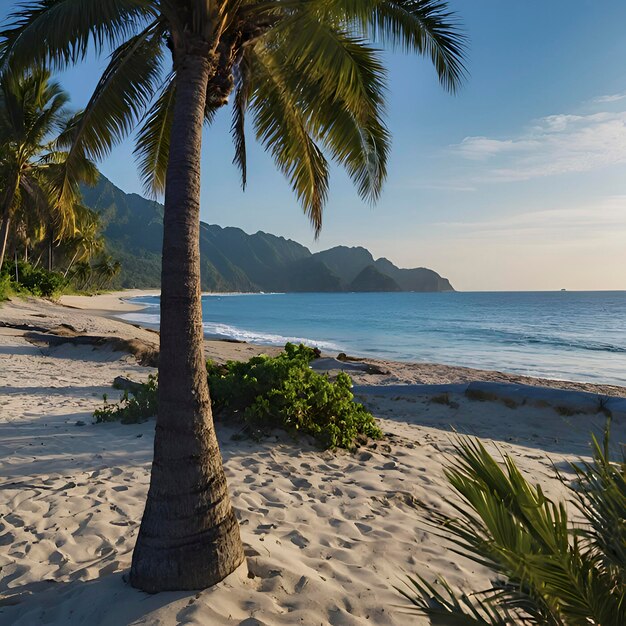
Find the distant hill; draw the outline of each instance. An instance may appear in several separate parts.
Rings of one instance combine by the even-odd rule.
[[[397,284],[395,280],[389,276],[381,272],[373,265],[368,265],[361,271],[349,285],[348,290],[358,292],[385,292],[402,291],[401,287]]]
[[[351,248],[340,246],[314,254],[297,242],[260,231],[250,236],[239,228],[223,227],[200,222],[200,238],[202,289],[206,291],[325,292],[350,291],[453,291],[448,280],[428,268],[400,269],[385,258],[374,260],[370,252],[362,247]],[[163,218],[163,206],[157,202],[148,200],[136,194],[126,194],[102,175],[96,187],[83,189],[84,203],[101,214],[108,251],[121,261],[122,265],[118,286],[126,288],[159,287]]]

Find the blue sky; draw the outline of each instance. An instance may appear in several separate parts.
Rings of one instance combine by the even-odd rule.
[[[242,193],[232,160],[229,111],[224,111],[205,135],[203,153],[202,220],[226,226],[238,226],[249,232],[262,230],[294,239],[317,250],[340,244],[367,246],[375,256],[385,256],[402,266],[429,266],[448,278],[461,290],[626,289],[626,1],[556,0],[452,0],[469,38],[468,81],[458,95],[451,96],[441,89],[427,60],[393,53],[386,54],[390,70],[389,126],[393,135],[393,149],[385,191],[375,207],[362,203],[344,174],[335,169],[323,231],[318,243],[282,175],[275,172],[271,159],[249,139],[249,187]],[[127,192],[142,192],[129,141],[118,147],[100,167],[105,175]],[[84,105],[106,60],[100,58],[60,76],[76,107]],[[15,3],[3,1],[0,17]]]

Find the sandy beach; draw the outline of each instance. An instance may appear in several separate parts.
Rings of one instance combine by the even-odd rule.
[[[57,304],[31,299],[0,304],[0,624],[30,626],[34,624],[123,625],[129,624],[354,625],[397,625],[427,623],[411,616],[394,586],[402,585],[406,575],[416,573],[431,579],[444,575],[452,585],[475,590],[488,586],[486,571],[454,554],[424,523],[427,507],[450,511],[454,496],[443,475],[442,462],[451,451],[450,438],[453,430],[481,437],[492,451],[505,450],[549,495],[557,497],[565,491],[554,475],[553,464],[566,473],[568,461],[588,454],[590,433],[602,430],[604,415],[591,413],[564,415],[548,403],[508,406],[499,401],[476,402],[462,393],[450,394],[450,404],[433,403],[431,395],[384,394],[384,386],[403,384],[449,384],[476,381],[532,385],[589,392],[601,396],[626,397],[626,388],[542,380],[510,374],[439,365],[367,360],[369,371],[350,371],[355,384],[369,387],[360,398],[378,419],[387,439],[364,446],[355,452],[322,452],[305,441],[295,442],[283,432],[260,442],[239,438],[237,426],[218,422],[217,429],[234,506],[240,521],[247,559],[239,570],[217,586],[198,593],[163,593],[151,596],[133,589],[125,581],[148,487],[154,422],[135,425],[93,424],[92,411],[102,405],[103,393],[113,400],[119,394],[111,386],[116,375],[144,381],[151,372],[158,339],[156,332],[114,319],[114,313],[136,306],[124,300],[134,293],[124,292],[92,297],[65,297]],[[217,361],[245,358],[278,350],[245,343],[206,341],[206,354]],[[615,418],[612,428],[616,442],[626,439],[626,421]]]

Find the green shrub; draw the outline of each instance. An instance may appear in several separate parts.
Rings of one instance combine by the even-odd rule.
[[[217,411],[241,412],[244,420],[252,429],[262,432],[273,427],[278,427],[294,432],[312,435],[325,448],[352,448],[358,435],[363,435],[379,439],[382,435],[373,417],[363,406],[355,402],[351,390],[351,379],[344,373],[339,373],[334,383],[325,375],[313,371],[309,365],[316,355],[314,350],[303,345],[296,346],[288,343],[285,347],[285,351],[276,357],[258,356],[246,362],[229,362],[224,368],[208,364],[209,380],[214,406]]]
[[[106,395],[104,395],[104,407],[93,412],[97,423],[116,421],[120,421],[123,423],[137,423],[145,421],[156,414],[157,404],[157,376],[150,375],[147,382],[140,385],[132,392],[125,390],[119,403],[115,404],[108,404]]]
[[[18,261],[17,265],[13,262],[8,262],[4,264],[0,278],[2,282],[8,281],[10,289],[18,293],[27,293],[35,296],[49,298],[56,298],[61,294],[67,285],[67,281],[61,273],[47,270],[40,267],[35,267],[23,261]]]
[[[12,296],[14,292],[11,285],[10,277],[5,274],[0,275],[0,302],[8,299]]]
[[[316,355],[314,350],[303,345],[296,346],[288,343],[284,352],[275,357],[257,356],[246,362],[231,361],[222,366],[207,362],[207,372],[214,413],[225,417],[240,416],[253,435],[260,435],[276,427],[283,428],[290,432],[312,435],[323,448],[352,448],[359,434],[374,438],[383,437],[373,417],[363,406],[355,402],[351,390],[351,379],[341,372],[334,383],[326,376],[315,372],[308,366]],[[125,394],[120,405],[108,405],[96,412],[96,421],[141,421],[153,415],[156,409],[156,380],[149,389],[143,389],[132,398]]]

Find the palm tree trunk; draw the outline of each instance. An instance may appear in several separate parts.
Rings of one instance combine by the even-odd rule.
[[[71,260],[66,270],[63,275],[64,277],[65,278],[66,278],[77,257],[79,253],[79,251],[77,250]]]
[[[10,214],[7,212],[4,216],[0,230],[0,268],[1,270],[3,265],[6,249],[7,247],[8,235],[10,224]]]
[[[50,230],[48,242],[48,271],[52,271],[53,265],[53,230],[51,226]]]
[[[231,505],[212,418],[204,352],[200,283],[199,231],[201,143],[205,101],[210,66],[206,52],[185,55],[177,60],[176,96],[171,134],[172,138],[166,184],[161,289],[161,324],[159,370],[158,410],[150,488],[132,563],[130,582],[134,586],[150,592],[206,588],[222,580],[242,562],[244,557],[238,524]]]
[[[45,252],[45,247],[40,253],[33,267],[36,268],[38,267]]]
[[[11,220],[12,208],[19,182],[19,176],[14,176],[13,180],[9,180],[4,196],[2,199],[2,225],[0,229],[0,271],[2,268],[6,252]]]

